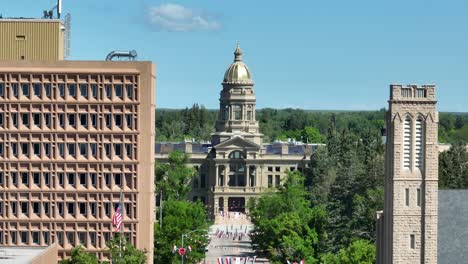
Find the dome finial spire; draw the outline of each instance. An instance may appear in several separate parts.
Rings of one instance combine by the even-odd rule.
[[[237,41],[237,45],[236,49],[234,53],[235,56],[234,61],[242,61],[242,51],[240,47],[240,43],[241,42]]]

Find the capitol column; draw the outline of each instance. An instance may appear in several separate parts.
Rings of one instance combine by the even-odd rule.
[[[247,187],[251,184],[249,184],[250,182],[250,165],[246,163],[246,172],[245,183],[245,187]]]
[[[224,178],[224,186],[228,186],[229,169],[229,164],[227,164],[225,165]]]
[[[219,186],[220,186],[219,178],[218,174],[219,172],[219,165],[216,164],[215,167],[215,188]]]

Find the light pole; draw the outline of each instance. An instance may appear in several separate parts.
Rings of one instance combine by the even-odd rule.
[[[182,243],[181,248],[184,248],[184,237],[186,237],[190,234],[198,231],[205,231],[205,229],[196,229],[198,230],[194,230],[189,232],[185,234],[182,234],[181,239],[182,240],[181,245]],[[181,257],[181,263],[183,264],[184,262],[184,254],[182,254]]]

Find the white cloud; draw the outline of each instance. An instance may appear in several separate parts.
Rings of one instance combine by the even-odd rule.
[[[221,24],[210,17],[186,7],[176,4],[167,3],[156,6],[149,7],[147,11],[147,18],[150,25],[158,30],[167,31],[177,31],[181,32],[190,31],[213,31],[221,29]]]

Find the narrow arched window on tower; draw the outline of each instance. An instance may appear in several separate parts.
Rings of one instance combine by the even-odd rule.
[[[234,119],[235,120],[242,120],[242,109],[241,105],[233,105]]]
[[[411,168],[412,140],[412,124],[410,117],[406,118],[404,122],[404,126],[403,131],[404,129],[403,148],[403,164],[404,168],[409,169]]]
[[[229,106],[226,105],[224,108],[224,110],[223,114],[224,120],[228,120],[229,118]]]
[[[423,164],[423,150],[424,132],[423,121],[421,117],[418,117],[415,124],[415,167],[420,168],[422,168]]]
[[[248,121],[252,120],[252,106],[248,105],[250,106],[247,106],[247,114],[246,112],[247,116],[247,120],[250,120]]]

